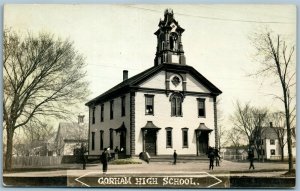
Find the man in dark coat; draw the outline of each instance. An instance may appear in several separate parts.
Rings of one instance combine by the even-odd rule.
[[[174,150],[173,158],[174,160],[173,159],[173,164],[176,165],[177,155],[176,150]]]
[[[219,164],[220,158],[219,151],[216,147],[214,151],[215,154],[216,166],[221,166]]]
[[[248,157],[250,162],[249,171],[251,168],[251,166],[254,170],[255,168],[253,163],[254,161],[254,153],[253,149],[250,149],[248,155]]]
[[[107,150],[107,148],[105,148],[101,156],[101,161],[103,165],[103,174],[106,174],[108,167],[109,154]]]
[[[83,143],[81,144],[80,153],[80,159],[83,166],[83,170],[87,169],[86,168],[86,156],[85,158],[86,149]]]
[[[208,151],[207,154],[208,152],[208,157],[210,161],[209,168],[210,171],[212,169],[213,171],[214,163],[214,159],[215,155],[214,150],[212,147],[209,147]]]

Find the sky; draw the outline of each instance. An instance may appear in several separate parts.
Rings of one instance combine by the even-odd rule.
[[[153,66],[157,41],[154,33],[158,28],[159,19],[163,19],[164,9],[169,8],[173,9],[175,18],[185,30],[182,36],[182,42],[186,58],[186,64],[193,67],[215,85],[223,92],[219,97],[221,101],[219,107],[222,112],[225,125],[230,126],[229,117],[234,112],[234,105],[237,99],[242,103],[249,102],[256,107],[266,107],[274,111],[282,109],[282,103],[269,94],[276,94],[281,95],[280,85],[272,83],[274,79],[268,78],[256,78],[248,76],[258,70],[258,64],[254,59],[254,49],[248,37],[258,30],[266,26],[286,38],[295,45],[296,33],[296,7],[291,5],[230,5],[188,4],[148,5],[144,4],[110,5],[74,5],[6,5],[4,11],[4,27],[11,28],[21,34],[31,33],[36,34],[40,32],[50,32],[57,36],[73,41],[76,48],[86,59],[87,67],[87,75],[86,80],[90,82],[90,89],[92,93],[88,99],[94,98],[122,81],[122,70],[129,70],[129,78]],[[83,104],[79,112],[86,111],[87,107]]]

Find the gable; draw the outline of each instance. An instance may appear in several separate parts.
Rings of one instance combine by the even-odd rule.
[[[186,81],[186,91],[193,92],[210,93],[212,92],[190,74],[189,73],[185,75],[185,80],[179,72],[173,72],[170,76],[170,83],[169,88],[170,90],[181,91],[183,90],[182,83],[184,81]],[[139,87],[144,88],[163,89],[167,88],[166,87],[166,72],[164,71],[159,71],[159,72],[155,74],[148,79],[144,81],[139,84]],[[180,80],[179,84],[177,85],[173,85],[172,80],[174,76],[177,76]]]
[[[139,87],[146,88],[152,88],[161,89],[165,89],[165,71],[161,71],[157,73],[151,77],[140,84],[139,83]]]
[[[196,92],[206,92],[214,95],[218,95],[223,92],[215,86],[208,80],[191,66],[175,64],[161,64],[156,66],[155,66],[148,69],[122,82],[107,91],[95,98],[86,103],[85,105],[90,106],[94,105],[98,103],[106,101],[118,96],[122,93],[123,94],[129,91],[137,86],[148,88],[165,89],[166,83],[164,72],[167,71],[170,73],[184,74],[188,74],[191,76],[188,83],[187,87],[189,87],[188,91],[196,90]],[[185,77],[181,79],[185,82]]]
[[[211,91],[206,88],[202,83],[197,80],[192,76],[189,74],[187,74],[186,79],[187,87],[187,91],[197,92],[206,93],[211,93]]]

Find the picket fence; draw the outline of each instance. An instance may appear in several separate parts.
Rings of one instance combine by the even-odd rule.
[[[62,158],[62,156],[20,156],[16,157],[13,157],[13,161],[12,159],[13,165],[15,167],[36,167],[49,166],[53,166],[61,164]]]

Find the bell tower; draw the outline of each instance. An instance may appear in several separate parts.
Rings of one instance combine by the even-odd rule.
[[[182,44],[181,39],[182,34],[184,31],[184,29],[180,27],[178,23],[174,18],[173,10],[171,9],[166,9],[164,13],[164,20],[160,20],[159,25],[159,29],[154,33],[157,37],[157,43],[156,54],[154,62],[155,66],[161,64],[176,64],[185,65],[185,58]]]

